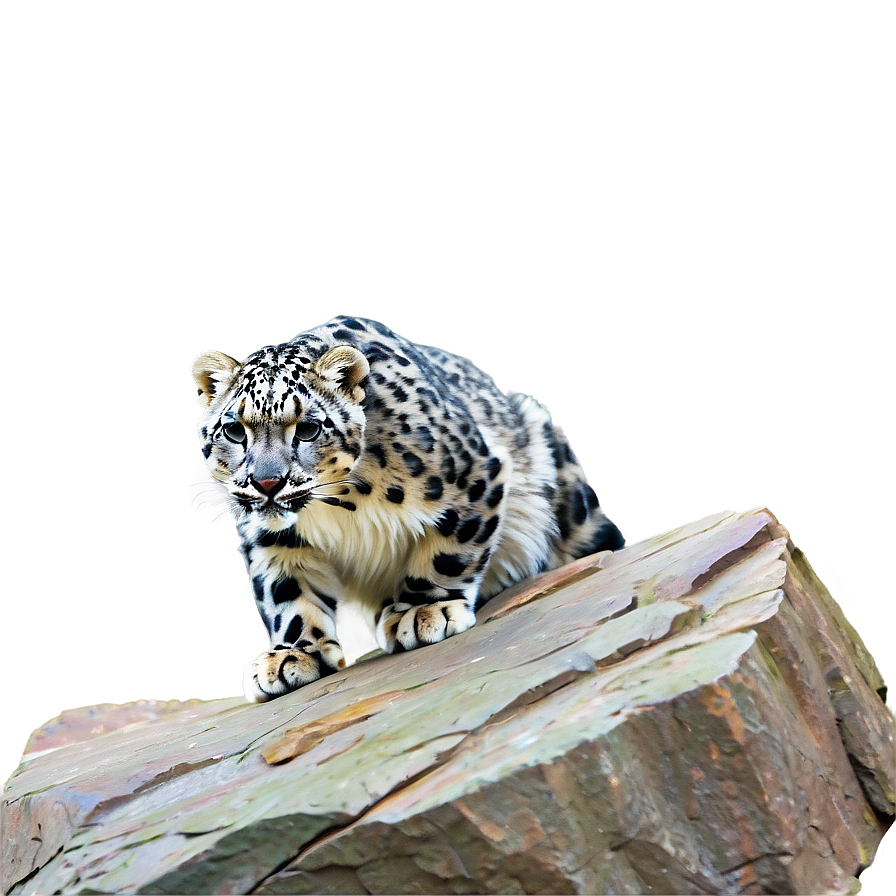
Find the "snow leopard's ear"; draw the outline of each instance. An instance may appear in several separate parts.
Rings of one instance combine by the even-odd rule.
[[[338,345],[328,351],[314,363],[314,371],[324,380],[355,401],[360,403],[366,394],[360,384],[369,373],[369,362],[359,350],[347,345]]]
[[[227,387],[231,380],[234,372],[239,365],[238,361],[223,353],[214,351],[210,351],[202,354],[193,362],[192,374],[198,390],[200,404],[205,405],[210,404],[214,397]]]

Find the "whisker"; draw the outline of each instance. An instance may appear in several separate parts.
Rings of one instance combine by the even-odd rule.
[[[330,482],[318,483],[311,488],[315,489],[329,486],[344,485],[356,485],[355,481],[351,479],[343,479]]]
[[[205,501],[195,506],[195,510],[200,511],[207,509],[205,508],[217,509],[223,507],[226,511],[227,507],[226,502],[220,501]]]
[[[189,502],[192,508],[199,499],[207,495],[216,495],[225,494],[226,490],[218,488],[209,488],[204,491],[198,492],[193,496],[193,500]]]

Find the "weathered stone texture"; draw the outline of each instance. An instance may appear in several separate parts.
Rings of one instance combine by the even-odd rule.
[[[717,515],[617,552],[596,555],[509,590],[482,608],[477,626],[454,639],[407,654],[377,657],[267,705],[247,705],[238,698],[176,705],[144,703],[69,713],[34,735],[23,763],[6,786],[3,805],[3,892],[439,893],[854,892],[894,814],[894,728],[879,673],[854,629],[770,512]]]

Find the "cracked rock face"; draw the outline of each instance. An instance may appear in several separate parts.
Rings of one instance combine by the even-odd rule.
[[[22,764],[7,784],[3,804],[3,893],[568,893],[854,892],[894,814],[894,728],[879,673],[855,631],[770,512],[718,515],[613,553],[598,554],[509,590],[485,605],[473,630],[419,651],[374,658],[271,703],[250,705],[236,699],[96,707],[68,712],[33,735]]]

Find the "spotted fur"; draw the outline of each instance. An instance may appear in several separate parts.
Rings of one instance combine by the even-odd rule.
[[[474,624],[476,607],[508,585],[590,553],[623,545],[622,533],[605,516],[568,443],[544,407],[529,396],[499,392],[492,379],[467,360],[437,348],[414,344],[374,321],[342,316],[279,345],[262,348],[241,363],[216,351],[199,356],[193,370],[202,408],[198,434],[211,475],[228,489],[255,598],[272,646],[247,667],[243,686],[250,701],[267,701],[345,666],[334,623],[337,603],[352,600],[367,618],[381,647],[388,652],[413,649],[464,631]]]

